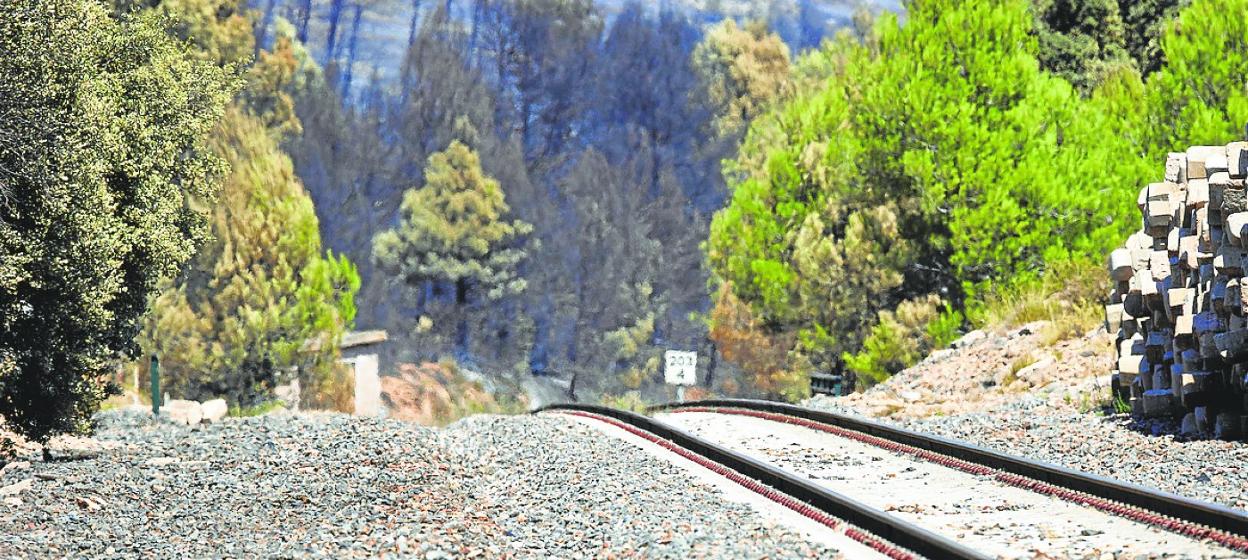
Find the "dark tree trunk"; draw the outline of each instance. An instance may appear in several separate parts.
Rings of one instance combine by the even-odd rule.
[[[276,0],[268,0],[261,19],[254,32],[255,38],[253,57],[258,58],[260,52],[265,44],[268,29],[272,22],[272,18],[275,8]]]
[[[420,7],[423,0],[412,0],[412,8],[413,10],[409,26],[409,36],[407,44],[410,49],[415,44],[419,29]]]
[[[345,0],[332,0],[328,19],[329,25],[327,36],[325,59],[322,65],[327,66],[335,59],[335,55],[338,27]]]
[[[659,139],[659,135],[658,131],[652,128],[650,131],[650,148],[651,156],[650,199],[653,200],[657,198],[661,191],[659,184],[660,182],[660,172],[661,160]]]
[[[716,376],[717,362],[717,356],[718,354],[717,347],[714,342],[710,340],[708,335],[707,340],[709,348],[708,356],[708,365],[706,381],[706,385],[708,388],[712,388]]]
[[[468,281],[462,278],[456,281],[455,286],[456,310],[460,317],[457,328],[456,339],[456,344],[458,351],[462,354],[467,355],[469,344],[469,332],[468,322],[466,314],[468,301]]]
[[[297,14],[297,37],[300,43],[307,44],[307,31],[311,14],[311,0],[301,0]]]
[[[480,67],[481,58],[477,53],[478,49],[477,46],[483,9],[483,0],[475,0],[473,4],[471,22],[471,26],[468,53],[468,57],[470,60],[475,57],[476,62],[475,67]]]
[[[348,49],[348,56],[345,69],[344,79],[342,87],[341,98],[345,100],[349,98],[353,79],[353,71],[357,55],[357,48],[359,27],[362,19],[363,6],[359,4],[355,4],[354,10],[351,33]]]

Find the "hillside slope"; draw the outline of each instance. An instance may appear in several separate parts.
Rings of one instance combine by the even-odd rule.
[[[1015,407],[1040,405],[1055,412],[1091,412],[1106,404],[1113,339],[1101,327],[1081,337],[1049,343],[1044,322],[1036,322],[1001,333],[975,331],[954,342],[951,348],[934,352],[918,364],[865,391],[834,400],[838,405],[852,408],[873,416],[900,419],[914,419],[972,413],[987,413]]]

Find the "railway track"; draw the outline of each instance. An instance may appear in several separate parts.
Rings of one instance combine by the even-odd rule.
[[[554,405],[543,410],[583,416],[618,426],[698,463],[786,507],[830,527],[850,527],[845,534],[893,558],[985,558],[1072,552],[1064,548],[1079,543],[1081,555],[1094,555],[1109,543],[1127,543],[1127,550],[1209,557],[1242,557],[1248,553],[1248,515],[1235,510],[1018,457],[1010,456],[948,439],[912,432],[864,419],[765,401],[718,400],[662,405],[651,410],[652,417],[591,405]]]

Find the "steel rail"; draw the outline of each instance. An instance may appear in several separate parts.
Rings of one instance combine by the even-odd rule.
[[[1248,514],[1231,508],[1030,459],[1009,455],[960,441],[917,432],[867,419],[776,402],[740,399],[716,399],[658,405],[648,409],[650,413],[693,408],[740,409],[786,416],[862,434],[947,457],[956,462],[971,463],[1041,483],[1065,489],[1130,506],[1172,519],[1138,519],[1195,537],[1210,538],[1226,546],[1248,552]],[[1220,536],[1191,523],[1224,533]],[[1100,509],[1118,509],[1111,505]]]
[[[984,560],[992,557],[974,550],[952,540],[823,487],[805,478],[688,433],[678,428],[652,418],[627,411],[602,406],[581,404],[554,404],[537,409],[532,412],[578,412],[602,416],[651,434],[799,501],[829,515],[924,557],[938,559],[967,559]]]

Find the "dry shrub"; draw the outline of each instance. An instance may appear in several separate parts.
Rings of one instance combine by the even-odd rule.
[[[685,393],[685,398],[687,401],[706,400],[714,397],[714,395],[710,389],[703,387],[687,387]]]
[[[1050,345],[1065,339],[1081,335],[1094,328],[1103,320],[1102,304],[1108,289],[1107,275],[1101,266],[1089,259],[1053,263],[1041,276],[1030,278],[1011,284],[998,286],[986,293],[975,306],[976,310],[971,319],[980,327],[1001,330],[1038,321],[1049,322],[1042,333],[1042,343]]]
[[[789,366],[788,360],[795,338],[791,333],[771,332],[756,319],[749,306],[737,298],[726,282],[720,288],[710,318],[710,336],[725,359],[741,368],[745,374],[745,380],[754,393],[770,397],[796,401],[809,395],[809,373]]]
[[[629,391],[619,395],[613,395],[605,394],[601,397],[599,402],[604,406],[639,413],[644,413],[648,407],[652,404],[644,399],[638,391]]]

